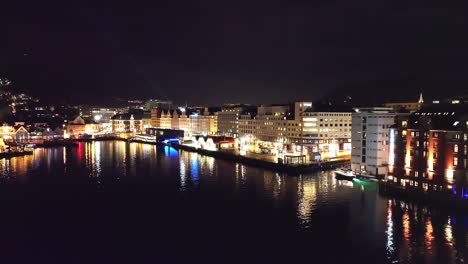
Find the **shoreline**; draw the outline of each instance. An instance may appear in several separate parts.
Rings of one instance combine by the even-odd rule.
[[[167,144],[152,142],[148,142],[136,140],[129,141],[127,142],[163,146],[168,146],[178,150],[196,153],[203,155],[212,157],[223,160],[242,163],[243,164],[251,166],[270,170],[280,172],[285,172],[289,174],[295,175],[303,173],[314,172],[336,169],[350,164],[350,160],[338,161],[329,161],[316,164],[309,164],[305,165],[301,164],[293,165],[269,162],[264,160],[252,158],[224,151],[214,151],[178,144]]]

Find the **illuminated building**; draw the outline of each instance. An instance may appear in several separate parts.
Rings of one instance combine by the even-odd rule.
[[[90,110],[90,118],[100,125],[99,126],[99,131],[105,132],[106,133],[110,133],[112,130],[112,122],[111,120],[114,115],[117,114],[117,110],[112,108],[95,108]]]
[[[164,128],[170,128],[171,126],[171,116],[168,110],[156,107],[155,107],[151,109],[151,127]]]
[[[310,154],[313,152],[320,152],[324,158],[332,158],[340,156],[350,155],[351,147],[351,112],[340,112],[315,110],[312,106],[312,102],[296,102],[291,104],[263,106],[258,106],[256,115],[249,113],[240,115],[239,128],[241,147],[242,149],[242,144],[254,144],[253,148],[250,146],[245,148],[252,151],[274,154],[279,156],[289,153],[295,153],[299,155]]]
[[[112,129],[113,133],[120,134],[124,137],[128,136],[129,135],[140,134],[143,132],[143,128],[142,115],[127,113],[123,114],[118,114],[112,117]]]
[[[186,132],[190,131],[189,130],[189,118],[186,113],[186,109],[184,108],[179,108],[177,109],[172,111],[171,126],[171,128],[176,129],[182,130]]]
[[[239,135],[239,123],[240,115],[246,112],[252,111],[257,107],[237,104],[229,104],[222,107],[221,111],[216,112],[217,118],[217,124],[218,134],[220,135],[237,138]]]
[[[14,134],[14,138],[16,142],[25,142],[29,141],[30,133],[22,126],[17,129],[16,130]]]
[[[355,174],[361,174],[373,176],[383,176],[387,174],[389,155],[389,149],[390,141],[393,141],[393,137],[389,137],[389,129],[395,122],[395,111],[391,108],[377,107],[379,108],[356,108],[352,116],[352,137],[351,168]]]
[[[92,120],[86,120],[79,116],[78,116],[73,120],[69,121],[66,127],[66,132],[69,136],[71,138],[76,138],[82,135],[92,135],[99,132],[99,124],[98,124]]]
[[[405,188],[417,188],[425,191],[440,190],[453,190],[453,194],[466,192],[463,187],[460,191],[461,186],[467,185],[468,173],[467,167],[468,151],[468,104],[436,104],[425,107],[409,116],[408,120],[400,120],[396,126],[391,129],[395,143],[390,149],[389,168],[389,175],[386,182],[393,183]],[[463,198],[468,198],[468,194]]]
[[[204,109],[206,110],[202,113],[204,114],[194,113],[189,116],[189,129],[190,133],[195,134],[203,134],[212,135],[216,134],[217,130],[217,116],[212,113],[209,112],[208,109]]]
[[[424,102],[423,98],[422,93],[421,93],[417,102],[394,102],[386,103],[385,102],[384,107],[387,107],[392,108],[397,111],[405,110],[411,112],[409,113],[414,112],[420,109],[422,106]]]
[[[304,111],[300,120],[299,126],[296,125],[295,135],[288,136],[291,143],[301,144],[309,149],[308,153],[313,152],[320,152],[324,158],[334,158],[340,156],[346,156],[351,154],[351,112],[343,112],[329,111],[325,112],[321,111],[316,111],[311,107]],[[291,123],[291,127],[295,123],[299,123],[296,121]]]

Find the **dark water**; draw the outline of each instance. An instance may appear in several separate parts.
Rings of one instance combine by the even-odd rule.
[[[1,208],[0,263],[275,263],[461,263],[468,258],[468,215],[382,197],[378,193],[378,188],[374,183],[338,181],[328,172],[293,177],[186,152],[178,152],[169,148],[158,149],[154,146],[119,142],[82,143],[78,148],[37,149],[33,156],[0,161],[0,194]]]

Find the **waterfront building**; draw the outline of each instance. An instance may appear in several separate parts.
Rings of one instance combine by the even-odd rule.
[[[117,114],[117,109],[113,108],[92,108],[90,111],[90,118],[100,125],[99,126],[99,131],[103,132],[104,133],[111,133],[112,131],[112,117]]]
[[[189,117],[189,132],[192,134],[201,134],[212,135],[216,134],[217,130],[217,116],[212,113],[209,113],[208,109],[205,109],[205,110],[202,114],[196,113],[191,114]]]
[[[186,109],[184,108],[179,108],[177,109],[172,111],[171,124],[171,128],[176,129],[182,130],[187,133],[189,130],[189,117],[187,116]]]
[[[166,109],[155,107],[151,109],[151,127],[164,128],[171,128],[172,117],[171,116],[171,111]]]
[[[240,150],[243,155],[247,151],[256,152],[255,139],[256,123],[257,107],[250,110],[246,110],[240,114],[239,119],[239,136]]]
[[[99,132],[100,130],[99,124],[94,121],[95,120],[86,119],[86,120],[82,117],[81,116],[77,116],[76,118],[67,122],[66,129],[66,133],[68,137],[73,138],[77,138],[81,136],[82,135],[93,135]]]
[[[129,113],[124,113],[126,114],[118,114],[112,117],[112,129],[113,133],[125,138],[129,136],[131,136],[135,134],[140,134],[143,132],[143,128],[142,115]]]
[[[220,111],[216,113],[217,117],[217,124],[218,134],[221,135],[231,137],[238,138],[239,134],[239,125],[240,115],[247,111],[252,111],[255,106],[251,106],[238,104],[225,104]]]
[[[30,137],[30,133],[22,126],[21,126],[15,131],[14,136],[14,140],[17,142],[28,142]]]
[[[373,108],[356,108],[352,116],[352,135],[351,168],[355,174],[360,175],[379,176],[383,176],[387,175],[389,151],[389,130],[391,126],[395,124],[395,120],[396,114],[393,108],[375,107]]]
[[[456,194],[467,195],[463,198],[468,198],[468,190],[458,188],[467,183],[468,175],[468,104],[433,104],[411,114],[407,120],[399,120],[397,124],[390,129],[389,175],[387,181],[405,189],[414,188],[425,192],[439,190],[452,191]]]
[[[297,116],[294,122],[291,122],[291,131],[294,133],[289,136],[290,142],[296,144],[296,151],[300,148],[306,147],[308,149],[307,153],[320,153],[322,158],[328,159],[340,157],[347,157],[348,159],[351,152],[351,117],[352,113],[344,110],[316,111],[313,107],[309,107],[302,112],[301,116]],[[295,121],[299,118],[299,122]]]
[[[403,110],[405,110],[411,113],[416,111],[420,109],[424,103],[424,101],[422,93],[421,93],[417,102],[393,102],[385,103],[384,106],[385,107],[393,108],[396,111],[400,112]]]
[[[307,155],[311,158],[313,152],[319,152],[324,159],[335,158],[339,156],[349,156],[351,151],[351,112],[341,111],[329,111],[314,109],[311,102],[296,102],[291,104],[263,106],[258,106],[256,115],[248,114],[244,114],[240,116],[239,128],[241,148],[250,151],[273,154],[279,157],[289,154]],[[247,143],[249,146],[242,146]]]

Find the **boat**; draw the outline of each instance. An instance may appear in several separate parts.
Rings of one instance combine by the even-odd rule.
[[[356,178],[356,177],[352,170],[347,168],[339,168],[334,171],[335,177],[336,179],[351,180],[351,181]]]

